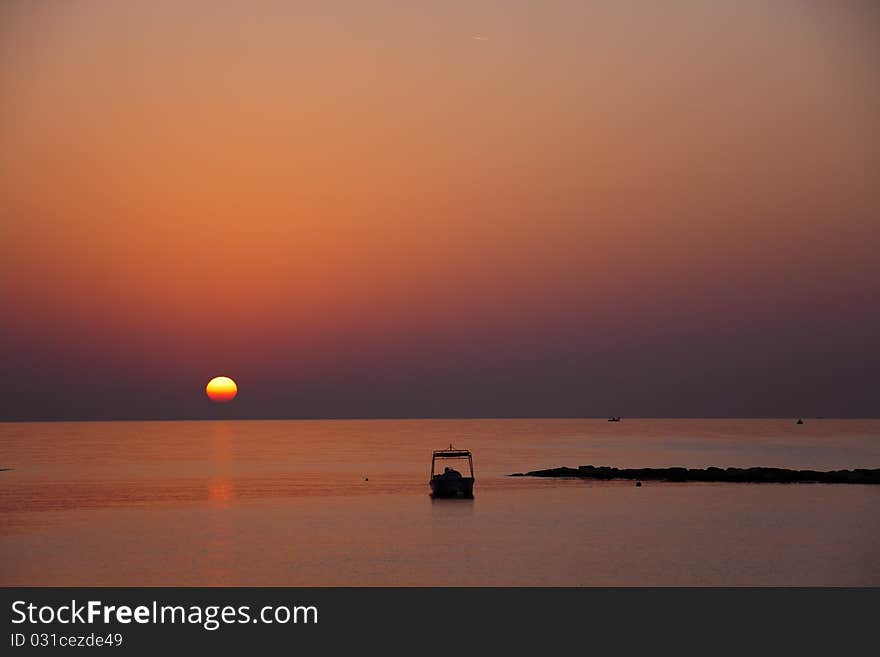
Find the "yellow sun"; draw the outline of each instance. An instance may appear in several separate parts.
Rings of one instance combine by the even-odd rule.
[[[206,393],[211,400],[218,403],[225,403],[230,401],[236,397],[237,393],[237,385],[231,378],[224,376],[219,376],[211,379],[206,386]]]

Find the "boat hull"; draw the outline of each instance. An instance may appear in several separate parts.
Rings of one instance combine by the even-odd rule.
[[[433,498],[473,498],[473,493],[474,479],[469,477],[454,477],[454,478],[439,476],[435,476],[430,480],[431,494]]]

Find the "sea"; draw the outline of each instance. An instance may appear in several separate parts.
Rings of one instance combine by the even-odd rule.
[[[811,484],[646,483],[509,477],[513,473],[561,466],[692,467],[880,468],[880,420],[783,419],[624,419],[616,424],[598,419],[350,420],[0,423],[0,482],[0,586],[880,586],[880,486]],[[428,485],[432,451],[450,446],[473,451],[476,482],[473,500],[433,500]]]

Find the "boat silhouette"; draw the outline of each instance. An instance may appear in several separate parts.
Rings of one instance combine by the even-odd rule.
[[[432,455],[430,486],[432,498],[473,498],[474,474],[472,454],[469,450],[456,449],[450,444],[447,449],[435,450]],[[469,468],[469,476],[463,476],[460,472],[446,465],[442,473],[436,473],[437,462],[450,461],[457,461],[466,460]]]

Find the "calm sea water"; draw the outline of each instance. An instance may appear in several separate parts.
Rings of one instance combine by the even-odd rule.
[[[0,424],[0,466],[14,469],[0,473],[0,585],[880,585],[880,486],[668,483],[594,482],[504,477],[509,473],[562,465],[663,466],[771,466],[820,469],[880,467],[880,421],[809,420],[800,427],[791,420],[625,420],[617,424],[594,420],[110,422]],[[430,500],[427,484],[431,450],[451,444],[474,451],[477,480],[475,500]]]

